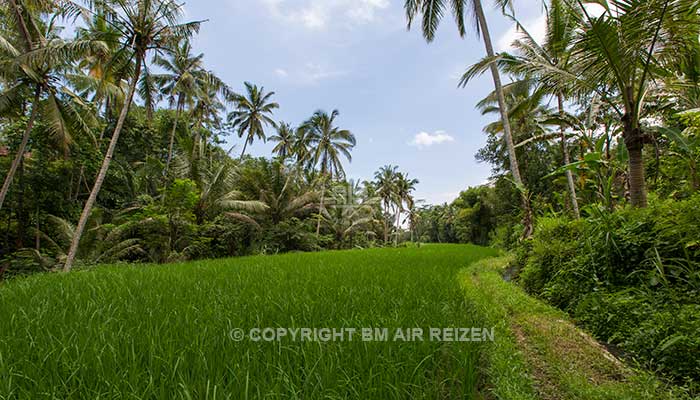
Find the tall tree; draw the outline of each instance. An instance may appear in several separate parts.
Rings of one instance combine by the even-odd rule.
[[[202,61],[204,54],[193,55],[191,44],[188,39],[183,39],[166,58],[157,54],[152,61],[165,72],[152,77],[160,88],[163,96],[167,98],[169,103],[175,110],[175,116],[169,139],[168,151],[165,169],[166,174],[171,162],[175,141],[175,137],[180,116],[186,105],[191,103],[193,98],[200,92],[202,83],[206,78]]]
[[[534,38],[517,19],[513,17],[521,34],[520,38],[511,44],[515,50],[515,55],[505,54],[498,55],[498,65],[507,72],[522,75],[524,79],[534,79],[533,71],[542,71],[553,67],[566,71],[570,69],[571,54],[576,32],[580,21],[580,14],[577,9],[569,7],[564,0],[552,0],[548,3],[546,18],[546,28],[544,42],[540,44]],[[537,82],[539,87],[535,91],[539,93],[543,91],[556,98],[559,116],[559,125],[560,143],[563,156],[563,164],[568,166],[571,162],[566,135],[567,124],[566,119],[565,101],[569,95],[565,86],[560,85],[550,86]],[[573,213],[576,218],[581,218],[573,173],[569,168],[565,170],[570,202]],[[493,60],[487,57],[468,70],[462,78],[460,85],[464,86],[477,74],[491,67]]]
[[[296,131],[290,124],[282,122],[283,123],[278,124],[276,135],[270,137],[269,140],[277,143],[272,151],[278,157],[285,160],[292,156],[294,152]]]
[[[413,21],[422,13],[422,29],[423,35],[428,42],[433,42],[438,27],[447,7],[449,6],[455,19],[460,37],[466,36],[467,14],[471,11],[474,15],[473,23],[478,35],[482,36],[488,58],[493,58],[495,54],[491,37],[481,0],[405,0],[405,8],[410,29]],[[490,66],[503,126],[504,140],[509,157],[510,169],[514,181],[520,192],[524,216],[524,237],[528,237],[533,233],[532,209],[522,180],[514,143],[509,122],[508,113],[499,70],[495,63],[491,63]],[[499,5],[504,8],[509,4],[510,0],[498,0]]]
[[[89,98],[95,104],[98,109],[103,109],[105,120],[112,120],[113,110],[119,109],[119,105],[123,102],[127,89],[128,83],[123,79],[128,75],[127,71],[133,67],[133,62],[126,53],[120,50],[120,32],[109,21],[114,20],[107,9],[99,7],[92,12],[92,18],[85,21],[85,26],[78,28],[77,37],[87,40],[99,40],[106,45],[108,51],[89,55],[79,60],[76,73],[67,73],[67,78],[83,97]],[[100,139],[105,133],[102,129]]]
[[[32,92],[31,111],[18,149],[0,191],[0,210],[9,191],[11,184],[24,156],[34,124],[38,118],[42,119],[55,139],[63,148],[65,155],[71,142],[71,132],[76,130],[89,131],[89,117],[88,106],[65,86],[62,73],[73,61],[81,59],[91,53],[105,52],[106,48],[104,42],[79,39],[65,41],[59,38],[52,20],[63,15],[65,11],[52,2],[35,2],[20,3],[20,0],[10,0],[7,4],[9,14],[13,16],[11,23],[17,43],[3,39],[0,51],[3,67],[0,75],[6,83],[0,93],[0,113],[8,113],[24,108],[24,99],[27,88]]]
[[[560,86],[582,99],[590,98],[592,92],[614,110],[618,117],[626,149],[629,154],[628,168],[631,204],[637,207],[647,207],[647,197],[643,153],[644,145],[652,141],[650,134],[645,131],[642,121],[647,115],[649,94],[656,78],[663,74],[665,67],[676,59],[679,49],[692,47],[691,43],[697,40],[697,2],[689,0],[606,0],[598,1],[605,11],[600,16],[594,16],[583,1],[578,0],[570,6],[576,7],[580,18],[580,26],[571,51],[570,68],[566,69],[555,66],[533,69],[538,79],[551,87]]]
[[[419,181],[416,179],[410,179],[406,173],[398,173],[396,180],[396,198],[398,203],[397,208],[397,218],[396,222],[397,232],[395,240],[395,245],[398,246],[399,238],[399,234],[401,223],[400,219],[403,212],[407,210],[410,211],[414,208],[414,203],[413,194]]]
[[[318,110],[310,119],[303,123],[300,129],[306,132],[309,136],[308,140],[313,148],[311,159],[313,164],[319,166],[321,185],[321,197],[316,234],[319,235],[324,207],[326,181],[335,178],[341,178],[345,176],[341,155],[351,162],[352,158],[351,152],[356,144],[356,137],[348,130],[341,129],[335,125],[335,121],[339,114],[338,110],[334,110],[330,113]]]
[[[63,270],[67,273],[71,270],[78,248],[81,237],[105,179],[121,132],[133,100],[137,85],[141,77],[141,73],[150,51],[172,51],[175,44],[180,40],[190,36],[199,30],[200,22],[194,22],[180,24],[178,21],[183,11],[182,6],[173,0],[135,0],[131,1],[115,0],[106,2],[103,6],[109,6],[114,16],[113,22],[124,35],[121,39],[121,49],[131,54],[135,61],[134,69],[130,78],[129,88],[102,164],[89,197],[85,205],[77,226]]]
[[[380,168],[375,174],[375,181],[376,195],[380,198],[383,209],[384,244],[389,244],[389,238],[390,214],[392,206],[398,202],[397,189],[398,167],[390,165],[387,165]]]
[[[228,115],[228,120],[237,128],[239,137],[245,136],[244,146],[241,154],[241,158],[244,156],[248,145],[252,145],[256,137],[266,142],[266,136],[264,130],[264,126],[269,126],[276,127],[276,122],[271,118],[274,110],[280,108],[278,103],[270,101],[275,92],[265,93],[264,88],[260,88],[248,82],[245,81],[246,95],[234,95],[233,100],[236,105],[236,109]]]
[[[225,106],[222,99],[230,98],[232,95],[230,88],[210,71],[206,73],[205,79],[194,98],[194,102],[188,119],[193,121],[189,129],[193,132],[191,152],[190,174],[192,179],[200,186],[199,165],[200,160],[204,155],[204,151],[209,148],[207,141],[215,137],[207,137],[207,135],[217,136],[214,133],[221,131],[223,123],[222,114],[225,110]]]

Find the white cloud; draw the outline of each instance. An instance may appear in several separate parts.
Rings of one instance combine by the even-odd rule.
[[[527,31],[538,43],[542,43],[546,35],[546,28],[547,20],[545,15],[541,15],[533,19],[526,20],[522,23]],[[523,32],[513,25],[508,31],[499,38],[496,44],[497,50],[499,52],[511,50],[513,42],[519,39],[523,36]]]
[[[452,203],[460,194],[459,190],[454,192],[448,192],[426,193],[424,199],[427,204],[434,205],[440,205],[446,203]]]
[[[545,13],[540,13],[539,15],[531,16],[522,20],[522,24],[529,34],[534,38],[537,43],[542,44],[546,37],[547,19]],[[517,28],[514,23],[507,32],[499,37],[496,43],[496,50],[499,52],[512,50],[512,45],[514,41],[519,39],[523,36],[523,32]],[[584,7],[592,17],[597,17],[604,13],[605,9],[601,5],[590,3],[586,3]]]
[[[332,69],[322,65],[314,63],[307,63],[302,73],[302,80],[308,83],[316,83],[319,81],[338,77],[347,75],[347,71],[341,70]]]
[[[377,19],[377,12],[389,7],[389,0],[260,0],[268,9],[273,17],[283,20],[291,24],[298,24],[310,30],[321,30],[334,23],[343,22],[357,25],[372,22]]]
[[[280,79],[284,79],[296,84],[303,85],[313,85],[317,84],[321,81],[344,76],[348,74],[348,71],[336,69],[329,66],[311,62],[310,62],[302,66],[290,70],[282,68],[277,68],[274,72]]]
[[[374,21],[378,10],[386,9],[389,5],[389,0],[351,0],[344,2],[350,5],[347,10],[347,15],[353,20],[359,23],[365,22],[365,23]]]
[[[432,146],[437,144],[441,144],[455,141],[455,138],[443,131],[437,131],[432,134],[425,132],[421,132],[415,135],[413,139],[408,145],[414,146],[420,148],[424,148]]]

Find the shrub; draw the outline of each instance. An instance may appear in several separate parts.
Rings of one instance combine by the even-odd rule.
[[[570,262],[576,255],[578,245],[575,239],[578,233],[576,225],[562,218],[543,218],[538,221],[538,225],[534,237],[524,247],[526,254],[519,257],[523,259],[524,265],[519,275],[520,280],[527,291],[533,294],[542,294],[547,284],[559,269]]]
[[[700,194],[688,200],[656,202],[646,209],[628,209],[612,212],[596,207],[587,209],[587,218],[578,222],[559,218],[541,218],[533,238],[519,248],[519,282],[527,291],[565,310],[598,338],[617,345],[631,355],[679,382],[687,383],[700,380],[700,362],[697,358],[700,350],[700,239]]]

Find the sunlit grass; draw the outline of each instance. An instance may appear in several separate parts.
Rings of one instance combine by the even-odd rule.
[[[481,258],[495,254],[492,250],[469,246],[432,246],[414,249],[353,251],[243,258],[159,266],[108,266],[66,275],[53,274],[12,281],[0,288],[0,398],[191,398],[196,399],[319,398],[400,399],[472,398],[477,387],[479,345],[474,343],[402,342],[271,342],[233,341],[228,334],[233,328],[274,327],[391,327],[480,327],[457,281],[458,270]]]

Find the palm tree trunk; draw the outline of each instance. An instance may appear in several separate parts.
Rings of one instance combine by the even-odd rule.
[[[15,174],[23,158],[30,135],[38,113],[39,103],[42,90],[40,86],[38,86],[35,91],[35,95],[31,113],[16,155],[12,163],[2,187],[0,191],[0,208],[1,210],[6,197]]]
[[[31,35],[25,22],[24,18],[18,5],[15,0],[10,0],[13,10],[23,38],[25,42],[25,46],[27,50],[31,50],[33,47],[33,43]]]
[[[41,245],[40,226],[39,211],[37,206],[37,211],[35,217],[35,249],[38,251],[42,250],[41,249]]]
[[[86,203],[75,231],[63,271],[68,272],[70,271],[78,249],[79,243],[91,212],[107,173],[122,129],[129,111],[140,75],[143,61],[143,56],[137,49],[136,66],[125,102],[122,109],[101,167],[90,195]]]
[[[580,213],[575,184],[572,171],[568,169],[566,171],[566,175],[573,213],[576,219],[580,219]],[[563,156],[563,161],[565,166],[570,165],[570,159],[565,132],[565,128],[563,120],[560,125],[561,145]],[[560,117],[564,117],[564,103],[563,96],[560,92],[557,96]]]
[[[510,171],[521,195],[522,206],[524,214],[523,222],[524,226],[523,238],[527,238],[531,236],[533,232],[533,224],[532,211],[528,197],[524,190],[523,180],[521,176],[511,129],[509,119],[506,103],[499,71],[496,63],[491,63],[490,68],[492,74],[500,112],[506,146],[509,157],[510,167]],[[474,7],[483,38],[486,51],[488,57],[494,57],[494,50],[487,22],[482,5],[481,0],[474,0]]]
[[[389,242],[389,227],[388,229],[389,223],[389,218],[388,214],[389,212],[389,208],[388,204],[385,203],[385,208],[383,217],[384,237],[384,245],[386,246]]]
[[[395,245],[397,248],[399,243],[400,225],[401,209],[397,207],[397,211],[396,228],[397,229],[396,232]]]
[[[322,219],[322,210],[324,209],[325,191],[325,177],[322,177],[322,187],[320,203],[318,220],[317,221],[316,236],[318,237],[320,236],[320,232]]]
[[[178,124],[180,113],[181,111],[182,95],[179,95],[177,101],[175,118],[171,132],[170,136],[168,153],[164,174],[166,176],[169,169],[169,166],[172,160],[173,150],[174,146],[175,136]]]
[[[18,194],[17,199],[17,208],[16,212],[17,218],[16,243],[17,248],[24,248],[25,229],[26,223],[24,204],[25,185],[24,182],[24,161],[22,157],[20,164],[18,176],[19,186]]]
[[[242,159],[245,154],[248,143],[248,139],[246,139],[240,158],[242,161]]]
[[[644,164],[643,155],[643,145],[633,145],[628,147],[629,159],[629,181],[631,202],[634,207],[643,208],[647,207],[647,201]]]
[[[199,171],[199,154],[198,147],[201,140],[200,130],[202,123],[202,118],[198,117],[194,124],[190,127],[194,133],[192,147],[192,151],[190,161],[190,174],[191,178],[196,184],[198,188],[202,187],[201,177]],[[233,146],[228,152],[227,155],[233,150]],[[210,161],[210,165],[212,164]]]

